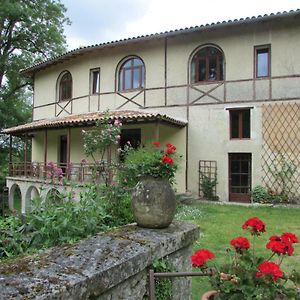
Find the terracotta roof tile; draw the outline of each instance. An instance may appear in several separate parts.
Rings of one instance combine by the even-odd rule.
[[[144,35],[128,38],[107,42],[86,46],[81,47],[67,52],[63,54],[47,60],[38,63],[21,71],[21,73],[31,75],[35,72],[39,70],[66,60],[68,60],[72,57],[74,57],[96,50],[109,47],[113,47],[122,45],[127,44],[131,42],[142,42],[146,40],[156,39],[178,35],[186,33],[198,32],[215,29],[222,28],[226,26],[238,26],[242,24],[247,24],[263,22],[269,20],[278,20],[279,18],[283,18],[297,16],[299,17],[300,13],[300,9],[293,10],[280,12],[261,15],[237,19],[224,21],[196,26],[187,27],[158,33]]]
[[[70,115],[63,117],[48,119],[43,119],[29,123],[9,128],[3,130],[2,133],[11,134],[15,134],[39,130],[45,128],[50,128],[73,127],[92,125],[97,121],[103,120],[106,116],[106,112],[97,111],[88,113],[74,115]],[[125,110],[121,111],[109,111],[108,113],[109,119],[113,120],[117,119],[121,120],[125,124],[137,122],[139,123],[141,122],[162,121],[182,127],[184,127],[187,123],[187,121],[177,119],[168,115],[157,112],[137,110]]]

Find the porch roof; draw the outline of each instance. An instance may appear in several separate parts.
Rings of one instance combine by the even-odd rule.
[[[183,127],[187,125],[187,121],[183,120],[177,119],[169,115],[157,112],[140,110],[125,110],[121,111],[111,111],[107,112],[103,111],[91,112],[82,114],[72,115],[62,117],[47,119],[43,119],[35,121],[21,125],[9,128],[3,130],[2,133],[9,134],[13,134],[17,135],[22,133],[31,132],[43,129],[50,128],[59,128],[72,127],[89,126],[94,125],[96,121],[101,121],[105,119],[107,115],[110,120],[112,121],[117,119],[121,121],[125,124],[138,123],[146,123],[159,121],[171,124],[179,127]]]

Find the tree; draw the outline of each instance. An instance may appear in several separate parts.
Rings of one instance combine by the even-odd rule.
[[[32,78],[20,75],[20,70],[63,53],[66,49],[66,42],[63,32],[65,24],[70,24],[69,19],[65,17],[66,7],[58,0],[0,0],[0,102],[0,130],[12,126],[29,121],[31,116],[30,101],[30,93],[32,89]],[[6,150],[1,146],[1,137],[0,139],[0,151]]]
[[[0,121],[0,128],[11,126],[25,120],[22,114],[22,108],[28,109],[28,96],[26,92],[32,83],[30,78],[19,75],[19,71],[33,64],[60,54],[65,51],[65,37],[63,34],[63,28],[64,24],[68,24],[69,20],[64,15],[66,9],[60,1],[52,0],[0,0],[0,89],[1,93],[0,106],[1,110]],[[27,112],[26,117],[29,117]]]

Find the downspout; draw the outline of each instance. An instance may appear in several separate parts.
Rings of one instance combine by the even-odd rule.
[[[47,175],[46,171],[47,165],[47,155],[48,139],[48,134],[47,129],[45,129],[44,134],[44,168],[43,173],[44,179],[46,179],[46,175]]]

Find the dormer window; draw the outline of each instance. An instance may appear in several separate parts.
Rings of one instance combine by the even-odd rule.
[[[206,47],[202,48],[196,52],[192,59],[191,66],[191,83],[205,82],[222,81],[224,78],[224,61],[222,52],[218,48],[211,46]]]
[[[144,64],[140,58],[136,57],[132,57],[128,59],[121,65],[119,72],[119,81],[118,79],[119,85],[118,90],[121,91],[127,91],[140,89],[144,88],[145,75],[144,73],[145,71]]]
[[[61,76],[59,80],[59,101],[61,101],[68,100],[72,98],[72,77],[70,72],[66,71]]]

